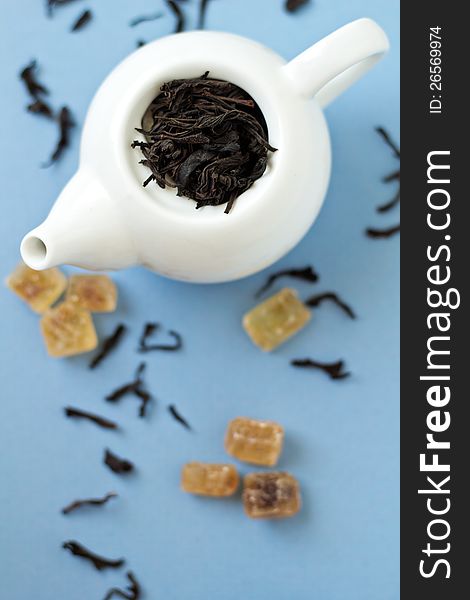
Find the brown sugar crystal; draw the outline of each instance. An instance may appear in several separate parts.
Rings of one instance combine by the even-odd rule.
[[[253,473],[246,475],[244,479],[243,500],[245,512],[250,518],[281,518],[293,516],[300,510],[301,506],[300,488],[296,479],[291,475],[285,472],[266,472],[264,473]]]
[[[255,345],[265,351],[271,351],[283,343],[305,326],[311,317],[311,313],[299,299],[295,291],[289,288],[285,288],[280,291],[255,307],[243,316],[243,327]]]
[[[113,281],[106,275],[74,275],[70,277],[67,293],[66,297],[68,301],[74,302],[79,306],[92,312],[111,312],[116,309],[117,301],[117,288]]]
[[[236,469],[233,465],[227,464],[210,464],[198,462],[190,462],[183,466],[181,477],[181,486],[184,491],[189,493],[201,495],[222,497],[232,495],[238,487],[239,481],[239,477]]]
[[[66,278],[62,272],[56,268],[47,269],[42,271],[36,271],[21,262],[16,268],[8,277],[6,281],[7,286],[23,300],[29,305],[32,310],[38,313],[43,313],[59,298],[66,288]]]
[[[250,463],[266,466],[272,466],[276,464],[282,449],[284,434],[284,430],[279,424],[268,421],[262,421],[241,417],[231,420],[228,426],[225,438],[225,448],[228,453],[239,460]]]
[[[40,323],[41,329],[46,345],[48,353],[52,356],[57,357],[69,356],[89,351],[95,349],[98,342],[96,333],[90,312],[71,302],[66,301],[53,308],[49,309],[43,316]]]

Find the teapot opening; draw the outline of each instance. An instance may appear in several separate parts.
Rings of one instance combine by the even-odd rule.
[[[224,212],[228,213],[236,199],[263,175],[268,163],[268,156],[277,149],[270,145],[266,120],[256,101],[243,89],[227,80],[210,77],[210,70],[206,70],[203,74],[192,78],[173,79],[160,85],[157,94],[147,107],[136,130],[144,138],[133,140],[131,147],[138,150],[141,164],[149,170],[142,186],[157,185],[164,190],[167,186],[177,188],[177,195],[195,201],[196,207],[224,205]]]
[[[38,237],[32,235],[24,239],[21,246],[21,254],[25,262],[33,268],[39,270],[43,268],[46,260],[48,251],[45,243]]]
[[[272,91],[272,80],[269,76],[269,69],[250,69],[242,62],[233,61],[233,54],[226,57],[218,55],[215,51],[207,54],[206,41],[201,47],[202,54],[181,59],[179,49],[173,60],[168,57],[173,52],[165,53],[161,61],[156,61],[153,45],[157,48],[158,40],[136,52],[129,60],[129,77],[134,77],[135,85],[127,88],[117,127],[110,128],[100,115],[96,120],[88,119],[85,134],[90,131],[90,139],[97,140],[97,130],[103,130],[102,138],[111,141],[114,155],[120,166],[120,183],[116,187],[116,195],[124,188],[133,191],[128,197],[129,202],[143,210],[151,210],[155,219],[168,218],[193,222],[197,228],[210,222],[221,226],[242,218],[245,213],[252,211],[274,186],[273,176],[286,152],[286,137],[289,133],[283,131],[285,121],[279,108],[279,101],[288,90],[284,78],[277,80],[284,93],[277,94]],[[249,188],[240,192],[229,215],[224,214],[228,204],[217,204],[213,197],[196,211],[198,200],[179,195],[177,189],[168,185],[168,179],[173,185],[179,183],[164,168],[165,188],[152,180],[144,188],[143,184],[152,174],[152,170],[140,163],[143,157],[140,148],[131,148],[148,142],[145,135],[135,129],[146,130],[149,124],[145,117],[150,107],[161,92],[160,87],[175,80],[200,78],[205,71],[209,71],[209,77],[240,88],[244,94],[251,98],[259,111],[260,119],[270,145],[277,148],[277,152],[269,152],[265,169]],[[193,47],[192,37],[217,40],[221,34],[210,35],[206,32],[190,32],[182,37],[166,38],[165,42],[179,47],[181,40],[188,39]],[[135,66],[136,58],[148,55],[147,67],[138,80],[135,76]],[[182,180],[183,188],[188,171],[190,180],[197,177],[189,161]],[[228,176],[224,180],[227,187],[235,184],[230,173],[221,173]],[[108,166],[104,163],[100,172],[107,170]],[[212,180],[208,177],[203,181],[210,184]],[[223,34],[224,39],[231,36]]]

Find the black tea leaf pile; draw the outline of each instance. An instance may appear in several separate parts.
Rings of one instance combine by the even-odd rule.
[[[232,83],[210,78],[207,72],[199,78],[175,80],[163,84],[157,97],[153,100],[143,117],[142,128],[136,129],[145,136],[145,141],[134,141],[131,147],[140,149],[144,157],[140,162],[152,172],[143,185],[145,186],[154,181],[162,188],[168,186],[177,188],[179,195],[195,200],[197,209],[207,205],[226,205],[225,213],[229,212],[236,198],[248,189],[265,171],[268,160],[268,152],[276,151],[269,143],[266,123],[260,109],[247,93]]]

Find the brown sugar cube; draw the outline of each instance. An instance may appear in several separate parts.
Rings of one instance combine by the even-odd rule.
[[[239,483],[239,477],[236,469],[233,465],[227,464],[210,464],[198,462],[190,462],[183,466],[181,477],[181,486],[184,491],[193,494],[221,497],[233,495],[238,487]]]
[[[89,351],[96,348],[98,341],[92,318],[90,312],[71,302],[66,301],[54,308],[49,309],[43,316],[40,323],[41,329],[49,355],[56,357],[69,356]]]
[[[113,281],[106,275],[87,275],[74,275],[70,277],[66,298],[69,301],[75,302],[79,306],[92,312],[111,312],[116,309],[117,301],[117,288]]]
[[[293,476],[285,472],[266,472],[264,473],[252,473],[245,476],[244,480],[243,501],[245,513],[252,518],[280,518],[293,516],[301,509],[301,500],[299,484]]]
[[[32,310],[38,313],[43,313],[59,298],[66,288],[66,278],[62,272],[57,268],[53,268],[41,271],[36,271],[21,262],[16,268],[8,277],[6,281],[7,286],[23,300],[29,305]]]
[[[289,288],[285,288],[269,298],[244,315],[243,320],[243,327],[255,345],[265,351],[271,351],[283,343],[305,326],[311,317],[311,313],[299,299],[295,291]]]
[[[262,421],[241,417],[231,420],[228,426],[225,438],[225,448],[228,453],[239,460],[254,464],[266,466],[272,466],[276,464],[280,455],[282,449],[284,434],[283,427],[276,423],[267,421]]]

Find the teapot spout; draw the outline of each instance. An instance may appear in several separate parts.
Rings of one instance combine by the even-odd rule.
[[[90,171],[82,168],[73,176],[60,195],[45,221],[26,235],[22,241],[20,251],[24,262],[30,267],[36,270],[41,270],[64,264],[72,265],[91,270],[108,270],[124,268],[135,264],[137,260],[136,252],[130,235],[117,208],[113,203],[108,193]]]

